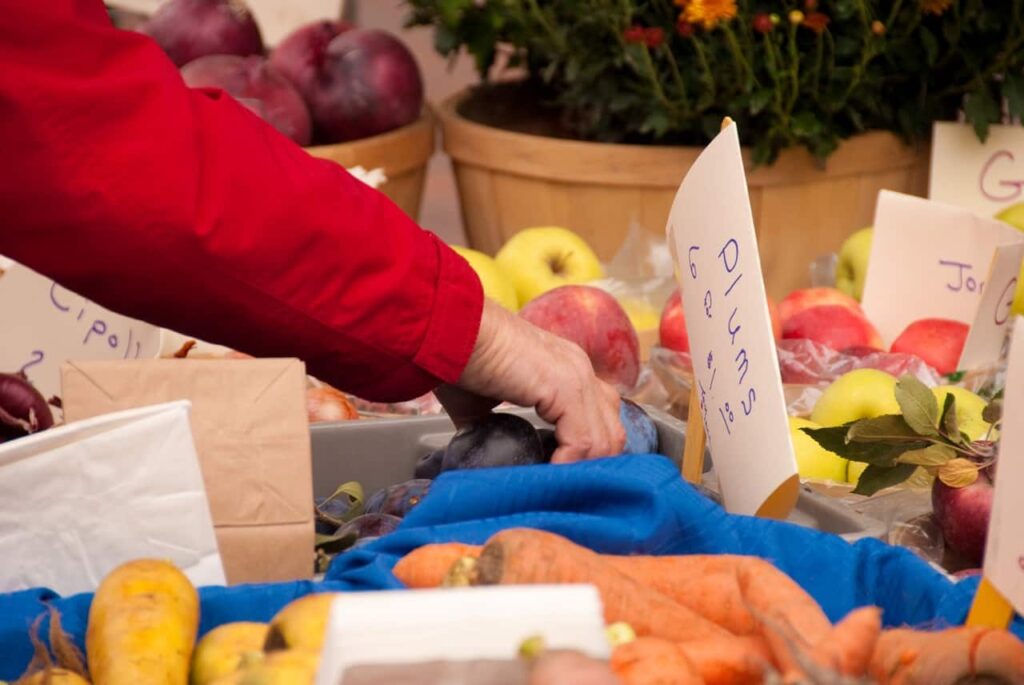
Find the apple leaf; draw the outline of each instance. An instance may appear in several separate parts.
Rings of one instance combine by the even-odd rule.
[[[903,464],[912,464],[927,467],[942,466],[951,460],[955,459],[957,454],[953,448],[947,445],[941,444],[934,444],[923,449],[915,450],[911,450],[903,453],[898,459],[898,463]]]
[[[990,402],[986,406],[982,413],[983,420],[990,424],[994,425],[1002,420],[1003,401],[1001,397],[996,397]]]
[[[967,459],[961,458],[957,458],[948,462],[939,468],[938,473],[938,478],[946,485],[952,488],[960,488],[968,486],[974,483],[978,478],[979,466]]]
[[[849,424],[846,436],[847,442],[881,442],[885,441],[896,442],[915,442],[922,443],[921,447],[927,446],[930,441],[920,434],[899,414],[895,414],[860,420]]]
[[[941,423],[946,437],[957,442],[961,436],[956,410],[956,405],[955,398],[952,393],[948,393],[945,398],[941,414]]]
[[[905,440],[898,443],[879,441],[847,441],[847,434],[858,422],[836,427],[816,428],[802,428],[801,430],[812,438],[825,449],[847,459],[866,463],[884,468],[891,468],[897,465],[897,458],[906,451],[927,447],[931,443],[919,437],[915,440]]]
[[[938,434],[936,427],[939,421],[939,410],[935,396],[929,388],[916,378],[908,374],[900,378],[895,387],[895,397],[900,407],[905,422],[919,435],[937,438]]]
[[[860,477],[853,493],[870,496],[883,489],[897,485],[907,480],[916,470],[917,466],[910,464],[898,464],[891,469],[870,464]]]

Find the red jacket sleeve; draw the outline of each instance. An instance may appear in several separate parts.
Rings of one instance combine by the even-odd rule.
[[[483,298],[480,282],[467,264],[430,233],[419,228],[391,202],[330,162],[313,158],[220,91],[189,90],[156,44],[144,36],[112,28],[100,0],[0,1],[0,213],[0,252],[115,311],[260,356],[298,356],[317,377],[367,398],[388,401],[412,397],[459,376],[476,341]]]

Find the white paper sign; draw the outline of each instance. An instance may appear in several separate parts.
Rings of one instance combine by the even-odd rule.
[[[1013,342],[1010,349],[1006,380],[998,464],[992,511],[989,526],[984,566],[985,576],[1014,607],[1018,613],[1024,614],[1024,535],[1020,526],[1024,518],[1024,499],[1020,494],[1024,485],[1024,319],[1016,317],[1013,326]]]
[[[181,401],[106,415],[58,427],[0,445],[0,593],[45,586],[65,595],[94,590],[107,573],[123,562],[144,557],[167,559],[183,570],[195,585],[221,585],[226,582],[189,421],[189,402]]]
[[[890,191],[882,191],[878,197],[871,250],[861,306],[877,329],[887,346],[912,322],[926,318],[944,318],[971,324],[975,319],[997,246],[1024,242],[1024,235],[1003,222],[978,216],[968,210]]]
[[[1006,207],[1024,201],[1024,126],[995,125],[990,127],[989,138],[983,143],[979,141],[971,126],[957,123],[941,122],[934,125],[931,162],[929,198],[963,207],[985,217],[991,217]]]
[[[668,238],[675,250],[693,364],[707,440],[727,510],[737,513],[785,517],[795,504],[798,488],[797,467],[789,432],[785,403],[736,126],[731,124],[710,143],[687,173],[672,204],[667,228]]]
[[[8,372],[22,370],[46,398],[60,393],[60,366],[67,360],[92,359],[105,360],[157,358],[161,345],[161,332],[159,328],[111,312],[68,290],[22,265],[16,264],[0,278],[0,311],[4,324],[0,337],[0,369]]]
[[[997,247],[989,270],[982,296],[963,349],[958,368],[963,369],[980,369],[995,363],[1003,358],[1011,320],[1011,309],[1017,287],[1021,262],[1024,257],[1024,242]]]
[[[547,648],[577,650],[593,658],[606,659],[611,651],[605,634],[602,604],[596,588],[590,585],[534,585],[349,593],[335,599],[330,612],[316,685],[337,685],[348,667],[364,664],[408,664],[438,660],[515,659],[522,641],[534,636],[542,637]]]

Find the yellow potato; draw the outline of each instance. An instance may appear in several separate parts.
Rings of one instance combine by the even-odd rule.
[[[187,685],[192,653],[198,628],[199,604],[197,592],[185,575],[169,562],[143,559],[124,563],[105,577],[96,593],[91,606],[86,637],[86,651],[91,676],[95,685]]]
[[[303,650],[285,650],[268,654],[263,660],[255,662],[249,667],[214,681],[211,685],[310,685],[314,682],[319,662],[319,653]]]
[[[266,645],[266,651],[297,649],[319,653],[323,644],[328,616],[332,603],[341,593],[318,593],[302,597],[288,604],[272,619]]]
[[[200,640],[193,655],[191,673],[191,685],[208,685],[217,679],[235,672],[242,668],[246,655],[261,652],[268,632],[268,625],[263,623],[245,622],[236,622],[219,626],[208,633]]]

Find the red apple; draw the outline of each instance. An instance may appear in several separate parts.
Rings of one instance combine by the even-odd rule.
[[[568,285],[553,289],[533,299],[522,308],[519,315],[530,323],[577,344],[586,352],[598,376],[623,391],[634,388],[638,378],[640,367],[639,343],[636,332],[627,315],[615,297],[598,288],[584,285]]]
[[[781,340],[782,338],[782,323],[779,310],[779,307],[771,297],[768,297],[767,300],[771,324],[773,335],[776,341]]]
[[[980,566],[984,558],[984,552],[994,492],[992,481],[985,469],[979,473],[978,480],[973,484],[960,488],[949,487],[936,478],[932,490],[932,504],[935,517],[948,547],[963,557],[965,561],[973,566]]]
[[[783,330],[789,319],[803,310],[816,306],[833,305],[845,307],[857,314],[863,316],[863,311],[860,305],[856,300],[835,288],[823,287],[813,287],[793,291],[782,300],[779,305],[779,313]]]
[[[685,317],[681,299],[681,291],[676,289],[665,304],[662,313],[659,328],[660,346],[680,352],[689,352],[689,344],[685,321]]]
[[[835,350],[865,346],[881,349],[881,339],[873,325],[862,315],[847,307],[833,304],[816,306],[804,309],[793,315],[783,323],[783,339],[808,339],[827,346]]]
[[[680,352],[689,352],[689,344],[680,290],[676,289],[670,297],[663,308],[659,329],[660,346]],[[778,306],[772,299],[768,298],[768,306],[773,336],[777,341],[782,339],[782,328]]]
[[[907,353],[916,355],[941,374],[949,374],[958,370],[959,361],[969,330],[969,326],[961,322],[945,319],[932,318],[919,320],[912,323],[902,332],[892,344],[891,351],[895,353]]]

